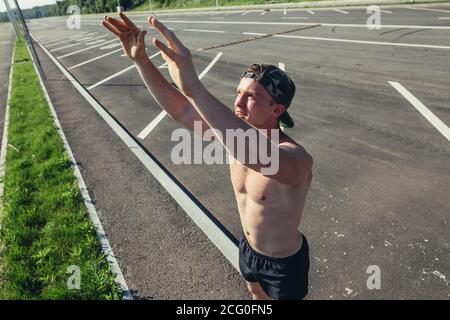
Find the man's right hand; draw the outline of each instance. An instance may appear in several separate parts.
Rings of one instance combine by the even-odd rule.
[[[146,31],[142,31],[127,17],[123,13],[119,13],[119,15],[122,20],[123,21],[107,16],[106,15],[102,22],[103,26],[105,27],[113,33],[118,36],[120,40],[125,53],[133,62],[139,63],[148,59],[146,52],[145,44],[144,40]]]

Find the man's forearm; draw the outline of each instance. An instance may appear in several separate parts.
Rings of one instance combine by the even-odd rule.
[[[240,129],[247,130],[253,127],[246,122],[234,115],[234,113],[215,97],[200,83],[192,92],[188,97],[191,103],[211,127],[217,129],[225,136],[226,129]]]
[[[202,85],[195,88],[189,98],[196,110],[208,124],[212,128],[220,132],[220,136],[217,137],[228,151],[230,155],[237,159],[248,167],[258,171],[266,165],[261,163],[259,149],[262,145],[271,150],[278,149],[278,145],[272,141],[268,137],[246,122],[238,117],[220,101],[216,98]],[[243,139],[245,151],[245,155],[240,153],[235,147],[239,142],[239,137],[235,135],[227,135],[227,130],[234,132],[240,129],[244,131],[251,130],[255,130],[256,143],[247,138]],[[250,156],[256,157],[256,163],[249,163]],[[234,141],[227,141],[228,137]],[[240,158],[245,156],[245,160]]]
[[[188,99],[167,81],[152,63],[148,57],[147,57],[139,61],[135,62],[138,71],[151,94],[160,106],[170,115],[175,119],[181,116],[186,109],[190,107],[190,103]]]

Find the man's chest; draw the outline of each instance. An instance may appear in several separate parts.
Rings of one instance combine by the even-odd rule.
[[[235,194],[238,200],[250,200],[254,202],[262,204],[267,203],[267,201],[274,201],[274,199],[279,199],[280,194],[284,192],[286,187],[275,180],[262,175],[255,171],[247,168],[240,164],[232,164],[230,167],[231,180]]]

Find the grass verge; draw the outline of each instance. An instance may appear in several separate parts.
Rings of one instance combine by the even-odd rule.
[[[16,45],[10,105],[10,115],[6,163],[3,224],[0,234],[0,239],[4,247],[0,255],[1,265],[3,265],[0,299],[121,299],[120,291],[100,246],[93,224],[90,220],[73,171],[71,162],[58,133],[24,41],[17,41]],[[68,266],[77,266],[80,271],[80,289],[69,289],[67,283],[75,284],[73,271],[68,273]]]

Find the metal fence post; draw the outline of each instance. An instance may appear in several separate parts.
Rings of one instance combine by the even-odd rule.
[[[32,40],[30,34],[29,36],[29,31],[24,18],[21,10],[17,2],[17,0],[14,0],[17,12],[19,13],[19,16],[25,36],[25,38],[29,46],[30,50],[31,51],[33,60],[36,65],[39,72],[43,80],[46,80],[45,74],[44,74],[37,54]]]

